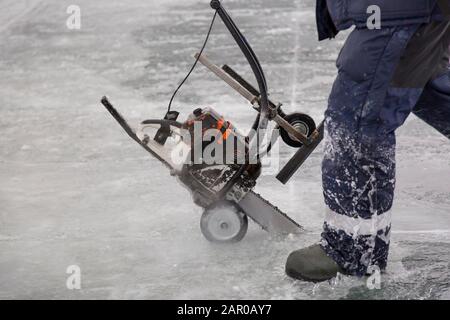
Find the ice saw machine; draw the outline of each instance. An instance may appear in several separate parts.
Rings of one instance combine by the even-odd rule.
[[[263,70],[252,48],[219,0],[213,0],[210,5],[214,10],[214,15],[204,44],[200,52],[195,55],[195,62],[191,70],[172,96],[168,110],[163,119],[153,119],[142,121],[136,130],[132,128],[106,97],[101,100],[103,105],[132,139],[167,167],[172,174],[191,192],[194,202],[203,209],[200,224],[202,233],[209,241],[223,243],[240,241],[247,231],[249,217],[268,232],[276,234],[298,233],[302,229],[300,225],[259,195],[253,191],[261,171],[261,160],[269,151],[274,142],[271,137],[264,147],[256,146],[256,155],[251,154],[250,150],[255,150],[254,145],[258,145],[259,133],[267,130],[269,122],[274,121],[274,127],[278,130],[283,141],[289,146],[298,149],[292,158],[288,161],[277,175],[277,179],[285,185],[323,139],[324,125],[322,121],[317,127],[312,117],[300,112],[288,114],[283,112],[282,105],[269,100],[267,86]],[[188,77],[198,61],[247,100],[256,112],[256,116],[249,134],[244,136],[228,121],[212,108],[197,108],[182,122],[178,122],[179,112],[171,110],[171,104],[175,94]],[[228,65],[218,66],[211,62],[203,53],[215,19],[218,14],[246,58],[256,79],[257,88],[248,82]],[[203,160],[201,152],[194,152],[194,150],[209,148],[202,136],[208,129],[214,129],[219,131],[218,141],[223,147],[223,158],[229,160],[222,163],[211,163]],[[227,154],[227,146],[230,142],[234,145],[233,154]],[[173,157],[181,151],[186,156],[179,161]],[[235,161],[239,158],[244,161]]]

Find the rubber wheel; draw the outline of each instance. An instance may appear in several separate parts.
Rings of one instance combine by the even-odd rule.
[[[288,122],[295,128],[304,134],[309,137],[316,129],[316,125],[313,119],[309,116],[305,114],[301,113],[294,113],[287,115],[284,119]],[[285,130],[282,128],[280,128],[280,134],[283,141],[288,145],[295,148],[299,148],[304,145],[298,141]]]
[[[243,239],[246,234],[248,227],[248,218],[235,204],[225,201],[206,209],[202,214],[200,224],[201,230],[204,236],[208,241],[216,243],[233,243],[238,242]]]

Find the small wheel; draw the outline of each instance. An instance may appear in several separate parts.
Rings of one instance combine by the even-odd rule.
[[[285,120],[291,124],[292,126],[305,135],[309,137],[316,129],[316,125],[313,119],[309,116],[305,114],[301,113],[293,113],[286,116]],[[295,148],[300,148],[303,144],[297,140],[290,134],[285,130],[281,127],[280,132],[282,140],[288,145]]]
[[[201,230],[206,239],[212,242],[219,243],[232,243],[241,241],[246,234],[248,227],[248,218],[235,204],[225,201],[208,208],[203,212],[200,223]]]

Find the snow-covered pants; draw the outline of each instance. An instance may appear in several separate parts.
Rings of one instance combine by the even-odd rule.
[[[339,56],[337,64],[339,71],[329,99],[329,105],[325,115],[326,130],[325,141],[325,154],[322,166],[324,195],[327,210],[321,244],[325,251],[348,273],[359,276],[366,274],[369,267],[374,266],[384,269],[387,263],[391,225],[391,209],[393,201],[395,182],[395,130],[404,123],[408,115],[412,112],[450,138],[450,73],[429,82],[425,88],[397,88],[390,84],[397,65],[409,41],[419,26],[411,25],[377,30],[355,29],[350,35]]]

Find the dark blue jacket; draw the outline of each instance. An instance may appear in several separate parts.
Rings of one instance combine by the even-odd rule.
[[[381,23],[382,27],[405,25],[419,23],[428,23],[432,21],[439,21],[445,18],[438,2],[443,3],[450,7],[450,0],[317,0],[317,24],[320,40],[328,38],[332,38],[337,34],[339,30],[344,30],[354,25],[361,28],[366,27],[367,20],[371,13],[367,13],[367,8],[372,5],[376,5],[380,7],[381,11]]]

